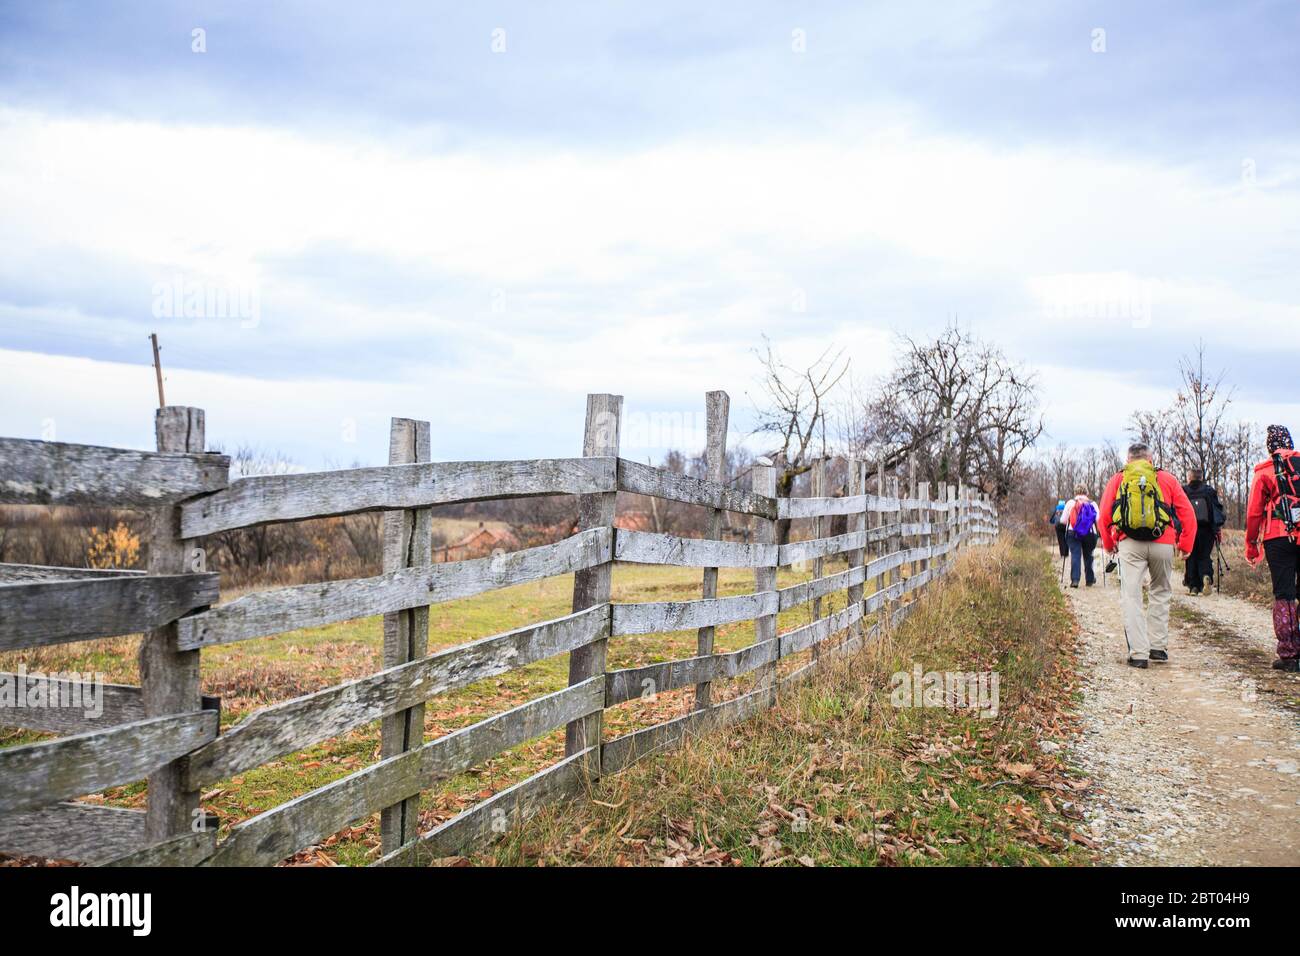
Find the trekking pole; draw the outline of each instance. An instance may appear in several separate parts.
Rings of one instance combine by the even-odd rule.
[[[1216,559],[1218,566],[1218,573],[1216,579],[1216,593],[1221,593],[1221,583],[1224,572],[1231,572],[1231,568],[1223,557],[1221,542],[1216,540],[1215,544],[1216,552]]]

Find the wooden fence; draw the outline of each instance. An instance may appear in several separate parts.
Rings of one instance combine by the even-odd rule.
[[[204,451],[204,414],[200,409],[171,406],[158,410],[156,453],[0,438],[0,504],[78,504],[149,509],[152,518],[148,573],[0,565],[0,651],[142,632],[141,687],[107,686],[98,720],[68,709],[0,705],[0,724],[64,734],[55,740],[0,749],[0,852],[121,865],[273,865],[379,811],[384,864],[407,864],[479,847],[544,804],[694,734],[753,715],[828,656],[851,652],[907,615],[920,588],[944,574],[959,546],[989,541],[998,531],[992,504],[955,488],[900,481],[860,461],[849,461],[849,485],[840,496],[826,497],[825,462],[813,470],[812,498],[776,499],[774,467],[759,464],[746,491],[722,483],[728,403],[725,392],[706,396],[709,479],[698,479],[618,458],[621,396],[589,395],[582,457],[526,461],[432,462],[429,424],[395,418],[388,466],[229,480],[229,459]],[[201,648],[383,614],[383,670],[261,709],[221,732],[218,701],[200,693]],[[230,528],[383,510],[384,568],[376,577],[274,588],[218,603],[218,575],[204,572],[199,539]],[[198,805],[200,792],[218,782],[378,720],[382,726],[380,761],[237,824],[221,840]],[[430,510],[432,505],[549,495],[577,495],[580,531],[558,542],[485,558],[433,564]],[[574,574],[572,614],[433,653],[427,651],[430,605],[557,575]],[[569,660],[569,686],[436,739],[424,740],[424,705],[436,696],[563,653]],[[416,810],[422,792],[515,746],[567,727],[564,759],[421,834]],[[611,575],[617,562],[700,568],[703,596],[684,602],[611,604]],[[697,540],[614,527],[620,490],[706,508],[707,537]],[[697,632],[696,657],[609,671],[605,655],[611,638],[672,631]],[[602,714],[646,692],[694,688],[688,713],[608,740]],[[146,811],[79,803],[76,798],[148,778]],[[715,628],[752,619],[755,642],[731,653],[714,651]],[[754,593],[718,598],[718,568],[753,569]],[[745,543],[721,540],[725,511],[752,522],[755,533]],[[811,622],[778,634],[778,612],[806,604]],[[813,537],[777,545],[777,523],[786,518]],[[777,569],[810,566],[812,578],[778,589]],[[779,663],[806,650],[808,661],[782,675]],[[822,614],[823,599],[843,593],[844,609]],[[824,574],[827,559],[846,561],[846,569]],[[845,533],[829,535],[831,520],[842,516]],[[721,683],[746,674],[742,692]]]

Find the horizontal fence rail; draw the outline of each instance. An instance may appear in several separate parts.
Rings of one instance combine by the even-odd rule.
[[[759,463],[746,490],[722,481],[729,402],[724,392],[708,394],[707,479],[618,458],[618,396],[591,396],[583,458],[434,463],[415,445],[385,466],[229,479],[229,458],[201,450],[202,410],[171,407],[159,410],[159,446],[192,450],[148,452],[0,438],[0,504],[81,505],[148,509],[157,545],[171,563],[151,562],[149,572],[0,564],[0,652],[147,632],[150,659],[140,687],[98,684],[96,713],[28,702],[82,700],[91,689],[79,679],[19,671],[1,672],[0,724],[63,736],[0,750],[0,853],[113,865],[275,865],[382,811],[384,823],[379,865],[407,865],[474,850],[553,800],[575,796],[591,781],[708,731],[754,716],[836,654],[852,653],[901,623],[924,587],[943,576],[959,549],[991,541],[999,531],[993,502],[948,485],[938,489],[848,460],[842,494],[828,494],[826,462],[817,463],[810,497],[777,498],[773,467]],[[577,530],[557,541],[482,558],[433,563],[428,554],[409,553],[371,577],[271,588],[220,603],[218,575],[175,567],[204,536],[272,523],[379,511],[417,552],[432,547],[420,524],[435,505],[573,495],[580,506]],[[219,731],[219,700],[195,692],[201,649],[384,614],[387,665],[374,673],[266,706]],[[204,790],[305,749],[378,723],[384,726],[380,760],[216,832],[184,820]],[[575,575],[574,612],[429,653],[426,648],[429,606],[561,575]],[[443,695],[563,654],[570,658],[570,684],[426,741],[422,726],[424,705]],[[421,794],[510,750],[568,728],[564,757],[422,833],[414,814]],[[610,600],[610,571],[617,563],[700,569],[698,599],[629,603]],[[701,539],[615,526],[615,496],[622,492],[705,509],[707,530]],[[683,631],[698,632],[697,655],[613,670],[604,663],[610,641]],[[602,730],[605,710],[674,691],[683,694],[683,714],[611,738]],[[149,811],[78,802],[79,798],[147,778]],[[719,569],[747,569],[757,585],[751,593],[718,595]],[[754,639],[736,650],[715,650],[715,636],[752,623]],[[428,436],[427,424],[402,419],[393,434]],[[199,432],[163,440],[165,428],[195,422]],[[744,528],[744,540],[727,540],[723,527]],[[409,642],[389,656],[389,637]],[[779,630],[782,611],[796,619]]]

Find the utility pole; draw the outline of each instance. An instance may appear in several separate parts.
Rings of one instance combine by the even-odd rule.
[[[153,363],[156,375],[158,394],[159,408],[166,407],[164,392],[160,358],[160,350],[156,333],[151,333],[149,337],[152,343]]]

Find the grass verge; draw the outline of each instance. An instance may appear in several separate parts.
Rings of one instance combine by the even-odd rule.
[[[1061,758],[1074,729],[1070,712],[1076,691],[1071,620],[1041,547],[1016,540],[965,554],[944,586],[933,591],[891,637],[825,667],[812,681],[784,693],[777,707],[746,723],[699,736],[679,752],[653,757],[594,786],[587,798],[549,808],[469,862],[500,865],[1032,865],[1089,863],[1092,846],[1076,830],[1076,793],[1088,784],[1072,775]],[[997,715],[956,707],[896,707],[891,704],[892,676],[920,665],[922,672],[997,673]]]

